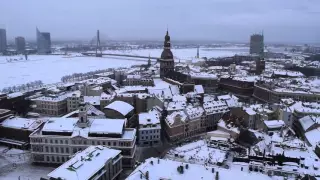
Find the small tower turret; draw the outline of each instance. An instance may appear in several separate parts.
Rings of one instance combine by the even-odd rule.
[[[79,121],[78,119],[77,124],[80,128],[84,128],[89,126],[89,122],[87,113],[86,104],[84,103],[80,103],[79,108]]]

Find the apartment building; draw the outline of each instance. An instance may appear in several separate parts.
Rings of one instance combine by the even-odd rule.
[[[49,96],[44,96],[33,99],[32,100],[35,104],[36,105],[35,110],[37,112],[44,115],[51,116],[60,116],[65,115],[68,111],[68,97],[72,97],[74,93],[75,94],[77,94],[74,96],[80,96],[80,91],[75,91],[70,93],[70,92],[62,94]],[[70,106],[70,101],[69,104]]]
[[[143,77],[140,75],[127,75],[127,78],[123,81],[123,85],[126,86],[139,86],[137,85],[146,86],[152,86],[154,85],[153,80],[152,78],[144,77]]]
[[[67,161],[57,168],[48,174],[48,180],[59,180],[63,179],[70,180],[78,180],[80,176],[82,180],[94,180],[92,179],[101,180],[112,180],[117,179],[122,171],[122,160],[121,151],[112,149],[102,146],[90,146],[81,152],[75,154],[71,159]]]
[[[206,116],[205,121],[206,129],[207,131],[211,131],[217,129],[217,124],[218,122],[222,117],[225,113],[229,112],[229,108],[227,104],[223,101],[208,101],[204,103],[203,106],[205,113]]]
[[[222,101],[216,101],[212,99],[206,99],[201,105],[197,104],[192,105],[187,103],[183,101],[179,102],[170,102],[165,110],[169,115],[165,117],[164,130],[168,138],[172,141],[179,140],[191,137],[209,131],[216,130],[218,122],[225,113],[229,112],[229,109],[226,103]]]
[[[310,102],[315,101],[319,101],[320,99],[320,95],[319,90],[317,87],[313,87],[306,84],[304,85],[296,86],[289,82],[283,82],[279,81],[269,82],[258,81],[254,86],[253,97],[263,102],[273,103],[277,103],[281,101],[281,99],[288,98],[290,98],[297,101],[308,101]],[[287,87],[283,86],[288,84],[291,87]]]
[[[52,118],[48,120],[42,128],[36,131],[29,136],[30,138],[32,161],[35,163],[54,164],[61,164],[67,161],[71,155],[86,148],[91,145],[101,145],[120,150],[123,157],[122,162],[124,168],[132,168],[135,162],[136,140],[136,129],[125,128],[125,119],[97,119],[89,118],[87,114],[87,110],[85,106],[81,104],[79,111],[79,118]]]
[[[81,93],[74,93],[69,97],[67,97],[67,112],[71,112],[75,111],[79,109],[79,106],[81,102]]]
[[[161,144],[161,128],[160,119],[161,115],[160,111],[156,108],[154,108],[149,111],[144,113],[140,113],[138,116],[139,121],[138,140],[139,144],[142,146],[157,146]]]

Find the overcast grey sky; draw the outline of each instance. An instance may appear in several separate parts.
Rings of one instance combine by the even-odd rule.
[[[316,43],[320,41],[320,0],[1,0],[0,5],[0,26],[6,26],[8,39],[11,40],[16,36],[25,36],[27,40],[35,40],[35,31],[36,25],[42,31],[51,33],[52,40],[70,40],[74,39],[89,40],[94,36],[96,30],[99,29],[105,37],[114,40],[122,40],[129,39],[162,40],[167,26],[167,24],[173,40],[208,40],[231,41],[240,41],[247,42],[251,33],[264,31],[266,42],[314,42]]]

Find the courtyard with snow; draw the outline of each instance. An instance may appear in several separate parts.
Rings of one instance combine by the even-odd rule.
[[[48,173],[55,169],[55,168],[51,167],[47,167],[32,165],[30,159],[30,155],[29,151],[25,151],[17,149],[10,149],[4,146],[0,146],[0,180],[37,180],[41,178],[41,177],[45,177]]]
[[[182,162],[186,162],[194,164],[198,164],[205,165],[203,164],[215,165],[219,164],[220,166],[225,161],[227,156],[227,152],[219,149],[213,148],[208,146],[208,143],[204,140],[197,140],[199,141],[192,142],[173,149],[169,151],[165,157],[165,158],[173,160]]]

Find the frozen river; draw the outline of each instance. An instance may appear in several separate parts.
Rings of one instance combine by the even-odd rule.
[[[134,65],[146,63],[148,62],[136,61],[134,59],[105,57],[101,58],[91,57],[67,57],[59,55],[28,55],[28,61],[25,61],[23,56],[0,56],[0,89],[7,87],[21,84],[25,84],[32,81],[41,80],[44,84],[59,82],[62,76],[74,73],[82,73],[100,69],[123,67],[128,67]],[[231,56],[235,54],[239,54],[248,53],[247,49],[232,48],[226,49],[221,48],[217,49],[200,49],[200,57],[218,57]],[[110,53],[117,53],[147,56],[160,57],[162,49],[146,49],[142,50],[134,50],[129,52],[115,51],[106,51]],[[182,61],[194,58],[196,55],[197,49],[174,49],[172,50],[177,61],[181,60]],[[6,61],[9,59],[15,59],[20,60],[9,63]]]

